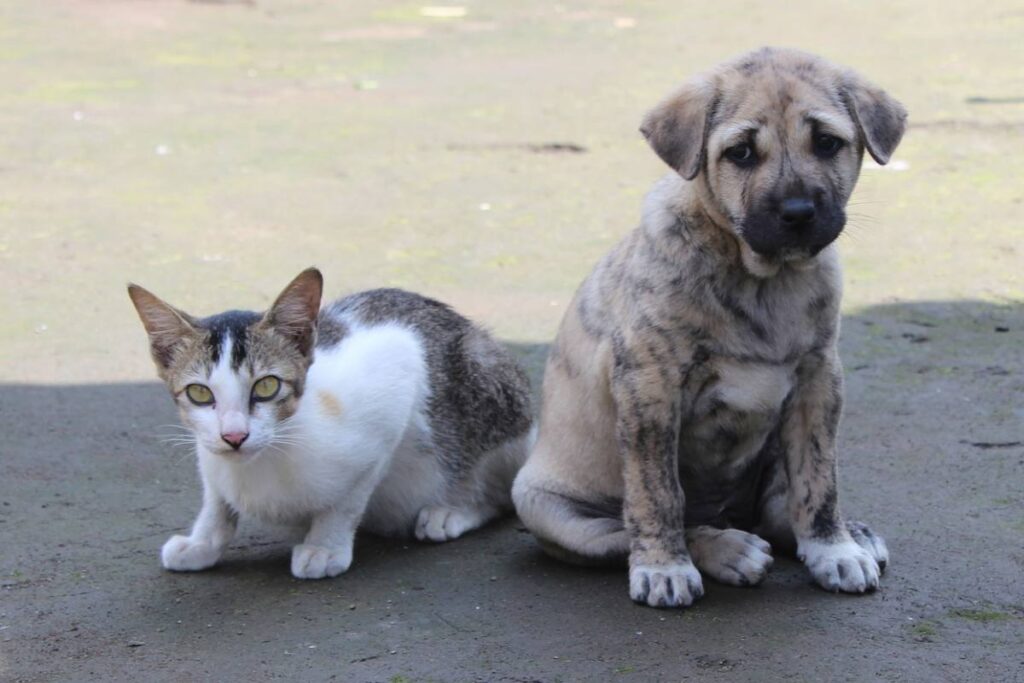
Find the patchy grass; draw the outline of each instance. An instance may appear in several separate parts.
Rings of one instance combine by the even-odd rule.
[[[956,617],[979,623],[988,623],[1004,621],[1012,619],[1014,615],[992,609],[980,609],[958,608],[949,611],[950,616]]]
[[[933,621],[921,621],[911,626],[911,632],[916,640],[924,642],[931,642],[938,634],[938,623]]]

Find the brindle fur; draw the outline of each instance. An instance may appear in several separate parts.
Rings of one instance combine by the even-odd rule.
[[[745,56],[691,82],[648,114],[641,129],[656,152],[678,172],[661,179],[646,199],[642,223],[601,260],[577,292],[563,320],[546,366],[539,438],[512,492],[521,519],[552,555],[586,564],[629,558],[631,597],[652,606],[688,605],[704,592],[698,568],[719,581],[742,585],[760,582],[771,563],[771,549],[758,533],[777,547],[796,548],[818,582],[828,589],[861,592],[874,588],[888,555],[883,541],[862,524],[844,522],[837,501],[835,436],[842,405],[842,373],[837,348],[842,274],[832,241],[845,223],[844,207],[855,184],[865,148],[881,163],[887,161],[903,133],[905,112],[898,103],[851,72],[804,53],[767,48]],[[816,219],[803,236],[793,237],[778,222],[779,202],[795,193],[814,197]],[[724,158],[724,149],[749,139],[762,159],[755,168],[741,169]],[[811,150],[811,136],[824,131],[847,142],[834,158],[822,159]]]

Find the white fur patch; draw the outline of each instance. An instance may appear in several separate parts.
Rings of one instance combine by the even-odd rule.
[[[357,329],[335,348],[318,353],[307,375],[306,388],[294,416],[289,420],[289,436],[276,445],[271,437],[270,446],[246,461],[239,461],[200,449],[200,467],[204,477],[235,510],[270,521],[287,522],[298,521],[353,495],[358,488],[372,491],[389,469],[395,452],[423,405],[427,383],[423,346],[413,332],[396,324]],[[323,395],[329,395],[339,411],[324,410]]]
[[[856,593],[863,593],[877,588],[879,584],[879,567],[874,557],[866,550],[852,540],[847,539],[834,544],[812,540],[802,540],[798,542],[797,554],[807,567],[816,581],[826,590]]]
[[[635,602],[644,603],[653,607],[682,607],[689,606],[704,593],[701,575],[691,562],[663,565],[639,565],[631,566],[629,571],[630,595]]]
[[[164,568],[174,571],[197,571],[211,567],[216,563],[220,556],[222,550],[214,546],[210,539],[196,539],[180,535],[174,535],[163,546],[161,552],[161,561]]]
[[[719,373],[719,380],[716,386],[716,392],[719,399],[738,412],[759,413],[772,413],[779,408],[792,387],[792,376],[788,368],[777,366],[748,363],[735,363],[722,360],[716,362]]]

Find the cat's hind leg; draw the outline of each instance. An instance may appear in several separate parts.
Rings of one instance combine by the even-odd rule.
[[[454,539],[484,525],[512,509],[511,492],[512,482],[525,459],[533,438],[532,432],[515,437],[487,452],[476,462],[474,467],[447,486],[441,501],[422,507],[417,516],[414,531],[415,538],[422,541],[442,542]]]
[[[424,507],[418,514],[415,529],[415,537],[421,541],[443,542],[457,538],[467,532],[480,527],[492,519],[497,514],[497,510],[488,510],[479,508],[457,508],[441,504]]]

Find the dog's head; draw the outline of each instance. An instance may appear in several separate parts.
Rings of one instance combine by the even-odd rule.
[[[793,50],[765,48],[741,57],[691,81],[647,114],[640,129],[658,155],[688,181],[696,179],[710,206],[759,257],[790,259],[812,257],[836,239],[845,225],[845,207],[857,179],[865,147],[878,164],[886,164],[903,135],[907,111],[897,101],[856,74],[809,54]]]

